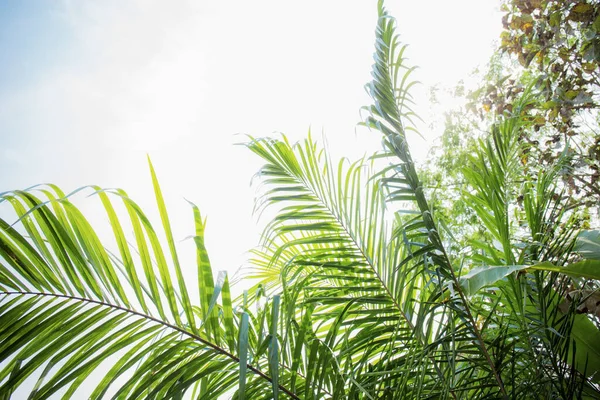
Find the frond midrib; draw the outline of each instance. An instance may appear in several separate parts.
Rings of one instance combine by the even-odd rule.
[[[57,293],[50,293],[30,291],[1,291],[0,295],[7,296],[31,296],[59,298],[107,307],[115,310],[146,319],[167,328],[178,332],[205,345],[215,352],[229,358],[232,362],[239,363],[240,358],[223,348],[181,327],[150,315],[132,309],[102,301],[88,298]],[[272,383],[272,378],[267,375],[255,366],[248,364],[247,368],[270,383]],[[282,385],[278,385],[279,389],[294,399],[300,399],[294,393]]]
[[[409,326],[411,330],[414,330],[414,326],[399,304],[378,272],[373,260],[368,255],[362,247],[356,237],[346,225],[345,221],[330,205],[323,197],[319,195],[319,191],[315,190],[310,182],[295,174],[291,171],[285,168],[286,173],[291,177],[304,186],[321,204],[330,214],[334,220],[348,237],[364,259],[369,267],[377,278],[385,292],[389,297],[395,307]]]

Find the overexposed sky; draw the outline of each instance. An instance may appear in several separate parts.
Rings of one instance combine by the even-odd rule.
[[[245,260],[245,252],[257,243],[260,233],[252,213],[254,190],[249,185],[252,175],[259,169],[260,161],[237,143],[245,141],[243,134],[262,136],[283,132],[296,141],[302,139],[311,126],[316,138],[324,131],[334,154],[355,157],[379,146],[380,140],[375,134],[356,129],[360,107],[370,102],[362,86],[369,80],[376,20],[376,1],[307,0],[300,2],[266,0],[248,1],[56,0],[7,0],[0,2],[0,192],[48,182],[59,184],[66,192],[87,184],[123,188],[147,210],[153,210],[154,202],[145,156],[150,153],[163,188],[177,240],[193,233],[191,212],[184,198],[197,203],[208,218],[207,243],[215,270],[235,270]],[[490,57],[501,27],[498,0],[387,1],[389,11],[397,18],[402,40],[410,45],[407,53],[411,63],[421,66],[415,77],[423,83],[416,93],[421,102],[421,115],[428,116],[425,92],[434,83],[451,86]],[[415,140],[416,154],[425,155],[428,143]],[[183,242],[182,249],[193,263],[193,245]]]

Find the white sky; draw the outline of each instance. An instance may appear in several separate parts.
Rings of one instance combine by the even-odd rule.
[[[191,211],[184,198],[196,203],[208,218],[207,244],[215,270],[236,270],[247,257],[245,252],[257,243],[260,231],[252,214],[254,191],[248,184],[262,162],[245,149],[232,144],[244,141],[243,133],[263,137],[279,130],[295,140],[304,138],[310,125],[317,138],[323,130],[334,154],[355,157],[379,148],[380,139],[376,134],[356,129],[360,107],[370,103],[363,87],[370,77],[376,16],[376,1],[306,0],[298,2],[268,0],[196,1],[105,0],[41,1],[7,0],[0,5],[0,192],[48,182],[59,184],[67,192],[87,184],[123,188],[147,210],[155,210],[145,154],[151,155],[166,198],[176,239],[182,239],[194,232]],[[493,54],[492,41],[499,36],[501,22],[497,0],[388,1],[388,10],[396,17],[403,42],[410,44],[407,55],[420,69],[415,77],[424,83],[415,94],[421,101],[421,115],[427,119],[426,89],[437,82],[450,87]],[[185,262],[194,262],[193,244],[182,243]],[[415,140],[415,152],[423,157],[429,144]],[[434,137],[424,126],[425,136]]]
[[[183,198],[196,202],[209,220],[207,239],[215,269],[235,269],[245,260],[245,251],[257,243],[259,231],[251,214],[254,193],[248,184],[261,162],[237,143],[245,140],[236,133],[264,136],[279,130],[297,141],[305,136],[310,125],[318,138],[323,130],[334,153],[355,157],[379,146],[380,140],[374,133],[356,130],[360,107],[370,102],[362,86],[369,80],[376,15],[376,1],[307,0],[300,2],[276,1],[169,1],[129,0],[38,2],[35,20],[24,3],[13,0],[0,7],[16,7],[15,17],[22,31],[3,30],[0,37],[1,62],[14,68],[9,82],[0,80],[0,192],[46,182],[58,183],[66,192],[86,184],[124,188],[147,209],[154,206],[145,158],[147,152],[152,157],[170,209],[176,237],[183,238],[192,232],[191,212]],[[424,83],[416,93],[421,100],[422,115],[428,119],[425,93],[429,85],[439,82],[450,87],[492,54],[491,42],[499,36],[500,18],[497,0],[388,1],[388,9],[397,18],[402,40],[409,45],[410,63],[421,66],[415,77]],[[428,144],[417,140],[415,152],[424,155]],[[22,32],[28,37],[27,44],[20,43]]]
[[[2,31],[3,61],[14,68],[10,81],[0,81],[0,192],[46,182],[58,183],[66,192],[86,184],[124,188],[149,211],[155,208],[144,154],[151,154],[165,193],[177,239],[192,233],[191,213],[183,197],[197,203],[209,220],[207,240],[215,269],[235,270],[246,258],[245,252],[257,243],[259,230],[251,213],[254,193],[248,182],[262,163],[247,150],[232,144],[246,140],[242,134],[265,136],[278,130],[299,141],[311,126],[317,137],[324,131],[334,154],[356,157],[380,145],[376,134],[356,129],[360,107],[370,102],[362,86],[370,79],[377,2],[309,1],[298,2],[268,1],[181,1],[113,0],[42,3],[34,19],[22,3],[15,2],[19,31]],[[414,76],[424,84],[415,90],[424,119],[430,121],[426,95],[429,86],[438,82],[449,87],[489,57],[501,24],[496,1],[470,0],[430,2],[400,1],[387,3],[392,14],[397,17],[402,40],[409,45],[410,62],[421,67]],[[429,144],[415,139],[413,151],[423,158]],[[422,130],[426,137],[434,136],[425,123]],[[19,35],[28,37],[25,45]]]

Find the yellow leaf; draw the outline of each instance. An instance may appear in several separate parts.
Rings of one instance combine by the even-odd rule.
[[[574,90],[570,90],[565,93],[566,97],[570,100],[573,100],[579,93],[579,91]]]

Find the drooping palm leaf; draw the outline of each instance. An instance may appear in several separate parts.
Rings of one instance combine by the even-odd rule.
[[[104,376],[90,396],[95,399],[108,394],[129,398],[154,398],[177,397],[193,390],[202,398],[216,398],[237,387],[239,372],[250,371],[258,377],[247,386],[247,390],[268,389],[272,379],[253,365],[239,367],[238,339],[228,280],[223,272],[215,285],[203,238],[205,226],[195,205],[196,234],[194,238],[198,254],[198,293],[201,299],[199,311],[193,304],[176,248],[160,187],[151,164],[149,165],[165,238],[161,238],[139,206],[121,190],[103,190],[93,186],[94,193],[101,201],[113,235],[113,242],[108,245],[102,242],[84,215],[58,187],[39,188],[44,200],[37,197],[34,190],[2,193],[2,200],[11,205],[19,220],[13,226],[0,219],[0,392],[2,396],[30,391],[31,398],[46,398],[57,393],[71,397],[86,379],[97,371],[103,371]],[[115,209],[120,202],[128,217],[119,216]],[[171,264],[163,249],[162,240],[166,240]],[[239,348],[245,352],[248,346],[242,342]]]

